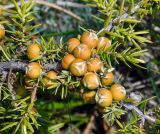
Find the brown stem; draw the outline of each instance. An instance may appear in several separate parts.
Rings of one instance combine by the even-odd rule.
[[[92,133],[92,130],[94,126],[95,117],[95,113],[92,115],[91,116],[87,125],[83,132],[83,134],[88,134]]]
[[[1,62],[0,65],[0,73],[1,71],[10,70],[12,67],[12,70],[20,70],[25,71],[28,64],[29,63],[24,62],[20,62],[11,61],[7,62]],[[53,64],[45,64],[43,67],[47,70],[54,69],[59,70],[60,68],[60,64],[59,63],[55,63]]]
[[[38,86],[34,87],[34,88],[31,93],[31,103],[35,103],[34,102],[36,99],[37,87]]]

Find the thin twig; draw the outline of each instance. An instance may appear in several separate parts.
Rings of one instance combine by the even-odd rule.
[[[36,98],[36,95],[39,82],[39,80],[36,85],[32,91],[31,92],[31,103],[35,103],[34,102]]]
[[[123,106],[129,110],[134,110],[141,118],[143,126],[145,121],[145,120],[149,120],[148,121],[156,124],[158,120],[158,119],[148,116],[150,115],[143,114],[143,113],[139,108],[134,105],[126,103],[123,103]]]
[[[85,21],[80,17],[78,16],[74,13],[68,10],[63,8],[60,6],[59,6],[56,4],[42,0],[36,0],[34,1],[38,4],[47,6],[55,9],[56,10],[61,11],[59,12],[63,12],[68,15],[74,18],[75,19],[79,20],[80,21]],[[12,4],[4,6],[3,5],[3,9],[9,9],[14,7],[14,5]],[[22,2],[18,2],[18,5],[22,4],[20,3]],[[25,1],[28,2],[28,1],[29,0]]]
[[[136,10],[140,8],[140,3],[142,2],[139,2],[136,6],[132,8],[129,15],[128,13],[124,12],[122,15],[122,16],[117,17],[111,21],[109,25],[106,27],[105,27],[102,29],[97,33],[98,35],[104,31],[109,31],[114,27],[113,24],[114,23],[118,20],[124,19],[128,17],[128,15],[129,17],[131,13],[132,14],[134,14]]]
[[[79,8],[85,8],[89,6],[85,5],[73,2],[69,1],[65,1],[59,0],[56,2],[57,5],[67,7],[72,7],[76,8],[74,7]]]
[[[90,119],[86,127],[83,132],[83,134],[90,134],[94,125],[95,117],[94,113],[90,118]]]

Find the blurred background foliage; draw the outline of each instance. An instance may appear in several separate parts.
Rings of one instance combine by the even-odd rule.
[[[116,127],[110,128],[104,123],[103,119],[98,116],[99,113],[95,113],[97,107],[93,104],[85,104],[79,95],[75,95],[75,93],[69,93],[68,97],[62,100],[58,96],[54,96],[48,89],[45,93],[43,91],[39,91],[37,95],[36,107],[38,112],[41,116],[37,119],[41,121],[41,128],[35,133],[48,133],[52,134],[61,127],[61,132],[66,134],[73,133],[80,133],[80,130],[84,130],[87,129],[89,123],[92,119],[92,115],[95,115],[93,133],[97,134],[101,134],[108,131],[113,132]],[[152,14],[145,16],[142,22],[136,26],[136,30],[137,29],[149,30],[148,38],[154,43],[142,46],[149,51],[148,52],[143,59],[148,62],[144,66],[148,69],[142,69],[135,66],[131,69],[126,66],[122,63],[115,66],[116,70],[116,77],[122,76],[121,81],[126,88],[128,92],[130,92],[131,97],[137,97],[141,96],[144,98],[148,98],[154,96],[158,96],[157,98],[150,100],[147,106],[149,108],[156,107],[155,112],[159,113],[158,112],[159,103],[160,95],[160,35],[160,11],[155,8],[151,9]],[[57,4],[62,7],[74,13],[78,16],[82,18],[84,21],[77,20],[70,16],[64,13],[44,5],[40,5],[36,4],[33,9],[36,10],[34,24],[42,24],[37,30],[37,36],[43,36],[44,38],[53,37],[58,41],[60,37],[63,37],[63,41],[65,42],[71,37],[75,37],[82,33],[82,26],[86,29],[100,30],[103,26],[102,22],[98,21],[92,15],[99,16],[98,8],[90,7],[82,0],[48,0],[49,2]],[[149,128],[148,134],[151,134],[151,129],[155,134],[159,128],[157,125],[156,128]],[[8,0],[0,0],[2,5],[8,4]],[[68,6],[64,4],[68,2],[72,2],[73,6]],[[160,116],[158,113],[156,117]]]

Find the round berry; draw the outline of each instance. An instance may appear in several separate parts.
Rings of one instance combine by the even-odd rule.
[[[35,79],[39,77],[41,72],[41,68],[40,64],[36,62],[31,62],[33,63],[29,63],[26,69],[26,73],[27,77],[29,77],[31,79]]]
[[[98,90],[96,96],[96,101],[99,105],[99,106],[103,107],[107,107],[111,105],[112,103],[112,94],[110,90],[103,88],[102,88]]]
[[[87,66],[87,68],[89,72],[97,72],[101,71],[101,70],[103,66],[103,64],[99,58],[92,58],[88,61]]]
[[[106,86],[112,84],[113,80],[114,80],[114,76],[112,72],[109,72],[105,73],[101,80],[102,84]]]
[[[27,55],[28,59],[32,60],[33,59],[38,58],[40,55],[40,49],[39,45],[34,43],[34,44],[29,45],[27,48]]]
[[[126,91],[124,87],[119,84],[115,84],[111,86],[111,92],[114,100],[116,101],[120,101],[124,99],[126,95]]]
[[[111,46],[111,42],[108,38],[104,37],[100,37],[98,41],[97,50],[100,51],[105,51]]]
[[[75,57],[80,59],[87,60],[89,57],[90,59],[91,54],[91,50],[88,46],[84,44],[81,44],[75,48],[73,52],[73,53]]]
[[[82,98],[83,98],[85,102],[91,103],[95,101],[95,96],[96,92],[94,91],[88,91],[90,92],[86,92],[82,94]]]
[[[100,86],[100,81],[99,77],[96,73],[88,72],[90,73],[86,73],[83,79],[83,82],[84,86],[91,90],[93,90],[97,88],[98,88],[99,84]]]
[[[75,59],[75,57],[73,55],[69,54],[67,54],[62,60],[61,65],[62,63],[62,68],[67,70],[67,68],[68,70],[71,64]]]
[[[4,26],[0,25],[0,39],[4,37],[5,34],[5,30]]]
[[[72,53],[75,48],[79,45],[80,45],[80,41],[76,38],[73,38],[69,39],[67,43],[68,45],[68,52],[71,53]]]
[[[53,71],[49,71],[45,77],[43,79],[44,85],[47,87],[49,87],[53,85],[54,84],[54,80],[58,79],[57,78],[57,73]]]
[[[91,32],[84,32],[81,37],[81,42],[87,45],[92,49],[92,48],[96,48],[98,44],[98,37],[95,33]]]
[[[73,75],[78,76],[82,76],[87,72],[87,68],[86,61],[85,61],[81,59],[75,59],[70,66],[70,71]]]

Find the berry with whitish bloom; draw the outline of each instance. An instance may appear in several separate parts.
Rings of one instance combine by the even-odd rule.
[[[96,33],[92,32],[84,32],[81,37],[81,42],[85,44],[91,48],[92,49],[97,47],[98,43],[98,35],[97,37]]]
[[[108,38],[104,37],[100,37],[98,41],[97,50],[99,51],[103,51],[103,52],[107,50],[107,49],[111,47],[111,42]]]
[[[84,44],[81,44],[75,48],[73,52],[73,53],[75,57],[80,59],[87,60],[89,57],[90,59],[91,54],[91,50],[88,46]]]
[[[96,102],[97,102],[99,106],[103,107],[107,107],[111,105],[112,103],[112,94],[110,90],[103,88],[102,88],[98,90],[96,94],[96,98],[95,96]]]
[[[81,59],[75,59],[70,66],[70,72],[75,76],[83,76],[87,71],[87,66],[86,61],[85,61]]]
[[[105,76],[102,76],[101,80],[102,84],[106,86],[112,84],[113,80],[114,80],[114,76],[112,72],[108,72],[103,75]]]
[[[115,84],[111,86],[111,92],[114,100],[116,101],[120,101],[124,99],[126,95],[126,92],[125,88],[121,85],[119,84]]]
[[[95,73],[91,72],[87,72],[89,73],[86,73],[83,79],[83,82],[84,86],[91,90],[93,90],[97,88],[98,88],[99,84],[100,86],[100,81],[99,76]]]
[[[26,69],[26,76],[30,78],[31,79],[35,79],[39,77],[41,73],[41,65],[37,62],[32,62],[30,63],[29,63]]]
[[[87,66],[87,68],[89,72],[97,72],[101,71],[102,67],[103,69],[103,64],[99,58],[92,58],[88,61]]]

